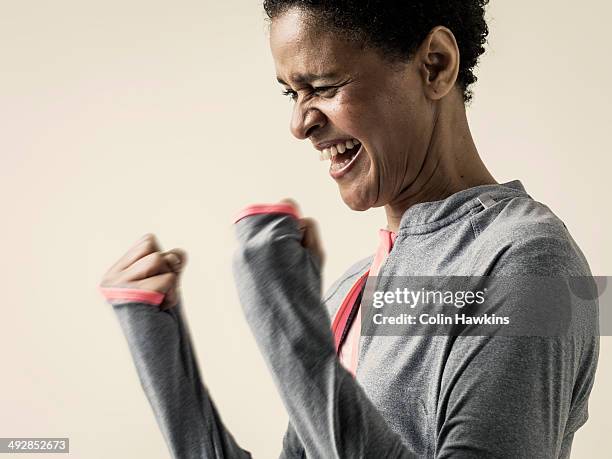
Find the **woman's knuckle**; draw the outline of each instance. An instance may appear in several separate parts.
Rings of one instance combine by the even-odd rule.
[[[143,246],[146,251],[151,251],[155,250],[155,241],[153,237],[151,236],[152,237],[147,237],[144,241]]]
[[[101,285],[106,286],[112,286],[116,284],[117,282],[118,275],[115,273],[111,271],[109,271],[103,276],[101,281]]]
[[[161,266],[164,262],[164,258],[162,254],[159,252],[153,252],[150,256],[149,258],[150,266],[157,268]]]
[[[174,272],[170,272],[168,273],[167,274],[168,278],[171,285],[173,287],[175,286],[178,278],[177,274]]]

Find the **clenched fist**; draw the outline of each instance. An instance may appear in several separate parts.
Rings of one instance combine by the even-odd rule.
[[[310,251],[319,260],[321,271],[325,261],[325,254],[316,220],[310,217],[303,217],[298,219],[298,224],[302,237],[302,246]],[[299,215],[301,213],[300,208],[296,201],[290,198],[286,198],[279,201],[282,203],[288,204],[294,207]]]
[[[179,280],[187,259],[186,252],[177,248],[162,253],[154,234],[147,233],[133,245],[104,275],[100,284],[100,288],[127,289],[134,289],[159,293],[165,296],[159,308],[168,309],[176,306],[179,300]],[[122,303],[127,300],[113,299],[112,304]]]

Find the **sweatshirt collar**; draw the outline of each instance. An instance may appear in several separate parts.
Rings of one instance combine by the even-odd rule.
[[[520,180],[516,179],[505,183],[480,185],[459,191],[442,200],[418,203],[408,208],[401,217],[398,233],[411,234],[421,234],[434,231],[447,225],[467,214],[477,206],[483,206],[478,198],[484,194],[496,201],[510,197],[523,196],[529,196]]]

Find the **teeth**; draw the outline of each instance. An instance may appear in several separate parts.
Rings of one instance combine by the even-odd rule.
[[[319,157],[321,161],[328,160],[338,155],[338,154],[342,154],[360,144],[358,140],[354,139],[350,139],[342,143],[326,148],[321,151]]]

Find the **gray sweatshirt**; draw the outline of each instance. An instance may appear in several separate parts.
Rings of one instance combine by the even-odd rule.
[[[329,321],[356,280],[370,267],[372,256],[353,264],[322,296],[319,261],[301,246],[296,217],[282,213],[264,213],[243,217],[235,225],[239,245],[232,262],[240,302],[289,415],[289,425],[282,444],[281,458],[354,458],[471,457],[546,458],[569,457],[574,432],[587,421],[589,395],[593,384],[599,349],[597,308],[584,308],[569,336],[361,336],[356,379],[338,362]],[[584,256],[561,221],[548,207],[532,199],[518,180],[502,184],[477,186],[454,194],[444,200],[415,204],[403,214],[394,246],[378,276],[526,276],[587,276],[591,274]],[[167,312],[139,302],[113,306],[125,334],[141,382],[173,457],[180,458],[247,458],[251,455],[239,446],[224,426],[201,378],[180,304]]]

